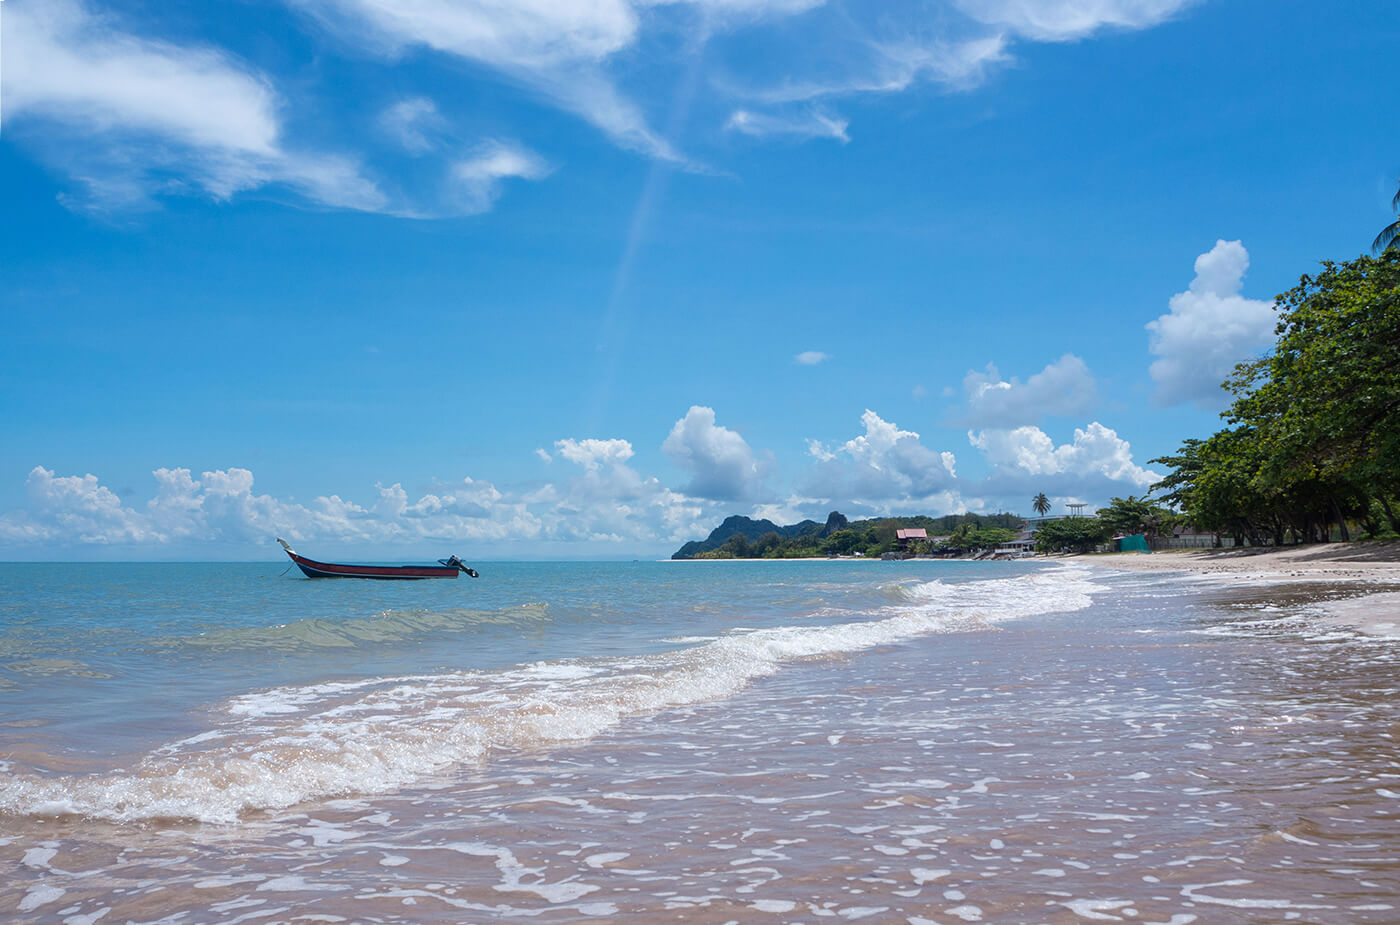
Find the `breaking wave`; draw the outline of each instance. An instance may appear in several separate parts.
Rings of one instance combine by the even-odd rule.
[[[702,643],[657,654],[548,661],[501,670],[455,672],[276,688],[232,698],[221,707],[225,718],[207,732],[157,749],[131,770],[91,776],[0,773],[0,812],[41,817],[75,815],[121,822],[170,819],[230,824],[249,812],[280,809],[311,800],[387,792],[485,761],[493,751],[535,750],[586,741],[624,721],[699,702],[730,698],[756,679],[774,674],[796,662],[831,658],[938,633],[963,632],[1037,614],[1086,608],[1095,588],[1084,569],[1066,567],[1013,578],[962,583],[927,582],[901,585],[898,601],[868,613],[865,619],[821,626],[791,626],[735,632]],[[388,612],[352,632],[398,632],[401,625],[419,633],[443,615],[425,617]],[[295,645],[322,645],[319,627],[287,625]]]

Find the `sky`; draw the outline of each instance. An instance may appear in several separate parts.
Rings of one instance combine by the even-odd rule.
[[[1274,299],[1324,260],[1354,259],[1389,221],[1400,168],[1400,123],[1391,80],[1400,16],[1389,4],[1343,0],[1325,5],[1227,0],[570,0],[240,0],[219,4],[137,0],[0,0],[0,560],[254,560],[279,555],[274,535],[319,558],[660,558],[736,513],[787,523],[824,517],[1029,511],[1041,491],[1056,511],[1146,492],[1165,470],[1152,460],[1219,428],[1225,375],[1273,343]]]

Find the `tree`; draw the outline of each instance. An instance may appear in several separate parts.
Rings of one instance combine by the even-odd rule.
[[[759,538],[754,546],[753,553],[756,557],[771,557],[775,555],[782,541],[780,534],[775,531],[768,531]]]
[[[1263,484],[1284,491],[1308,484],[1327,484],[1333,496],[1344,493],[1346,483],[1366,482],[1392,496],[1400,487],[1400,330],[1400,247],[1391,247],[1375,258],[1363,256],[1341,265],[1326,261],[1317,277],[1303,276],[1298,286],[1279,297],[1278,341],[1271,355],[1240,367],[1227,385],[1238,396],[1226,419],[1254,429],[1264,454]]]
[[[752,546],[748,538],[741,533],[736,533],[725,542],[719,551],[725,554],[725,557],[734,558],[749,558],[752,554]]]
[[[970,521],[960,525],[949,538],[948,544],[958,548],[981,549],[992,548],[1011,541],[1016,536],[1012,530],[993,526],[982,526]]]
[[[1187,440],[1178,455],[1152,460],[1172,467],[1172,473],[1151,488],[1200,528],[1233,534],[1237,542],[1282,544],[1290,534],[1294,542],[1326,541],[1336,532],[1344,541],[1350,537],[1348,521],[1359,522],[1374,535],[1379,511],[1396,531],[1400,528],[1392,501],[1400,496],[1400,280],[1400,247],[1394,241],[1377,257],[1362,256],[1342,264],[1326,262],[1317,276],[1303,276],[1298,286],[1278,297],[1277,343],[1269,354],[1237,367],[1225,386],[1236,398],[1224,416],[1230,425],[1203,441]]]
[[[1376,237],[1372,246],[1373,255],[1379,256],[1390,247],[1400,246],[1400,217],[1397,220],[1384,228]],[[1392,200],[1391,209],[1400,214],[1400,189]]]
[[[1050,501],[1042,491],[1033,498],[1032,507],[1039,515],[1043,517],[1047,514],[1051,507]]]
[[[1155,535],[1158,529],[1170,520],[1171,512],[1144,499],[1129,496],[1128,498],[1113,498],[1107,508],[1100,509],[1096,514],[1110,531],[1121,534],[1145,533],[1150,536]]]
[[[1107,538],[1109,534],[1106,525],[1098,518],[1072,518],[1044,523],[1037,531],[1035,538],[1035,551],[1045,553],[1071,551],[1076,552],[1087,552]]]

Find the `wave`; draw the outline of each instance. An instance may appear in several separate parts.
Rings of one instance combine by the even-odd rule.
[[[287,651],[377,645],[409,639],[424,635],[463,631],[480,626],[540,623],[550,619],[546,603],[528,603],[519,606],[493,611],[462,609],[438,610],[387,610],[368,618],[336,620],[309,618],[272,626],[229,628],[192,635],[167,636],[153,641],[159,647],[227,650],[240,649],[267,649]]]
[[[491,752],[540,749],[586,741],[632,717],[641,717],[699,702],[731,698],[751,682],[798,662],[831,658],[933,634],[966,631],[1032,615],[1086,608],[1095,589],[1085,570],[1067,567],[1020,577],[964,583],[927,582],[905,587],[905,601],[871,612],[867,619],[823,626],[789,626],[736,632],[692,646],[652,655],[557,660],[492,671],[470,671],[277,688],[240,696],[224,704],[225,720],[211,730],[156,750],[131,771],[96,776],[0,774],[0,812],[33,816],[75,815],[121,822],[168,819],[230,824],[249,812],[280,809],[316,799],[389,792],[487,759]]]

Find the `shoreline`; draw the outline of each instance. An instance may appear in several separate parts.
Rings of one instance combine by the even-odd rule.
[[[1207,579],[1283,585],[1293,583],[1322,582],[1351,586],[1359,592],[1353,599],[1318,603],[1329,624],[1352,627],[1370,635],[1400,638],[1400,541],[1316,544],[1291,547],[1163,550],[1145,554],[1138,552],[1066,555],[1053,558],[1102,568],[1143,573],[1184,572]]]

